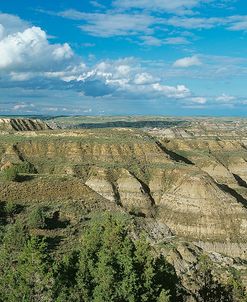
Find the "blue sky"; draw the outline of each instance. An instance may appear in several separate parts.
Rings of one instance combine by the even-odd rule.
[[[102,1],[78,0],[58,0],[46,1],[13,0],[0,2],[0,114],[99,115],[129,115],[133,114],[172,115],[232,115],[247,116],[247,6],[244,0],[109,0]]]

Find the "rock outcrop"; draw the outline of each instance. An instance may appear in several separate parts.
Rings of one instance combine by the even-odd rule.
[[[32,131],[49,130],[52,128],[47,124],[41,120],[37,119],[19,118],[0,118],[0,131]]]

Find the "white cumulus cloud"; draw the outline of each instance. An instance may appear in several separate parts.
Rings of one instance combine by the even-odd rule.
[[[22,32],[17,32],[9,35],[5,37],[0,40],[0,70],[6,69],[9,70],[19,70],[38,69],[40,70],[46,68],[46,64],[51,64],[55,61],[60,61],[71,58],[73,56],[73,52],[69,45],[66,43],[62,45],[60,44],[51,44],[49,43],[45,32],[41,28],[37,27],[31,27],[26,29]]]
[[[18,103],[13,106],[13,110],[18,111],[25,109],[27,112],[27,110],[31,111],[31,109],[32,109],[36,106],[32,103],[27,103],[21,102],[23,103]]]
[[[216,98],[216,101],[219,102],[224,103],[228,103],[233,101],[237,98],[236,97],[228,95],[224,93],[222,95]]]
[[[193,103],[198,104],[206,104],[207,102],[207,98],[205,97],[193,97],[189,100]]]
[[[154,82],[154,77],[150,74],[146,72],[142,72],[144,73],[140,73],[136,74],[134,81],[135,84],[140,85],[149,84]]]
[[[173,66],[176,67],[183,68],[187,68],[193,66],[198,66],[202,65],[202,63],[198,57],[196,56],[190,56],[192,57],[187,57],[179,59],[178,60],[174,62]]]
[[[159,83],[156,83],[152,85],[154,91],[157,91],[164,95],[164,96],[172,98],[184,98],[189,96],[191,92],[190,91],[186,86],[182,85],[173,86],[169,86],[163,85]]]
[[[0,39],[4,37],[17,32],[21,32],[30,27],[30,24],[17,16],[9,14],[5,14],[0,12]]]

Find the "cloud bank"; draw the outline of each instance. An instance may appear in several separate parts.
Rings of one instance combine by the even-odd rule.
[[[77,57],[68,43],[60,44],[54,44],[49,41],[47,33],[39,27],[33,26],[15,16],[9,15],[0,15],[0,27],[1,31],[0,42],[0,87],[5,88],[12,88],[17,87],[25,89],[51,89],[72,90],[76,91],[85,97],[101,98],[106,97],[126,99],[182,99],[191,95],[191,90],[181,83],[174,85],[170,85],[166,84],[164,78],[160,78],[148,71],[134,58],[125,58],[117,60],[104,60],[95,64],[94,66],[88,66],[78,55]],[[18,103],[14,108],[15,110],[27,108],[22,103]],[[127,32],[134,24],[130,24],[125,26],[122,30]],[[136,30],[143,30],[142,26],[137,26]],[[167,41],[168,42],[177,43],[177,41]],[[131,21],[136,22],[138,19]],[[150,22],[146,20],[147,24]]]
[[[121,99],[122,105],[140,101],[141,105],[158,103],[164,106],[177,106],[191,108],[202,108],[216,104],[223,106],[232,106],[236,104],[246,104],[246,98],[233,96],[219,87],[217,93],[212,94],[195,92],[196,82],[193,87],[185,80],[189,78],[196,81],[207,78],[214,79],[247,74],[246,61],[240,58],[206,56],[200,53],[194,52],[175,54],[172,60],[166,61],[165,55],[161,60],[143,60],[131,57],[116,59],[106,59],[88,61],[75,53],[69,43],[55,43],[41,27],[34,26],[16,16],[0,13],[0,87],[2,95],[0,99],[1,110],[8,105],[3,101],[4,95],[8,95],[8,90],[14,94],[11,100],[12,108],[15,112],[33,112],[41,106],[38,100],[42,97],[48,99],[46,108],[48,112],[70,112],[77,113],[77,107],[81,108],[86,102],[117,102]],[[171,47],[187,47],[191,45],[190,32],[182,32],[175,30],[170,34],[165,31],[169,26],[186,30],[191,28],[207,30],[220,24],[224,25],[227,30],[233,31],[244,30],[246,23],[244,16],[233,16],[225,18],[202,18],[190,13],[205,1],[132,1],[124,0],[114,2],[114,9],[106,12],[104,6],[98,6],[94,0],[92,4],[100,10],[96,13],[87,13],[71,10],[57,13],[56,16],[75,20],[81,30],[89,35],[102,38],[117,37],[131,38],[135,36],[140,46],[145,48],[162,46]],[[159,9],[170,13],[166,18],[152,14]],[[53,98],[62,100],[63,104],[59,107],[53,105]],[[92,105],[83,107],[82,112],[90,112]],[[74,104],[75,109],[69,109],[65,102]],[[162,30],[166,33],[163,37],[154,33]],[[84,43],[85,47],[92,47],[96,44]]]

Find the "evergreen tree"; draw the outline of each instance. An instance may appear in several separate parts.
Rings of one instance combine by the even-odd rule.
[[[46,226],[45,219],[46,219],[45,212],[43,208],[44,207],[36,207],[38,208],[34,208],[30,213],[28,219],[28,225],[32,228],[39,228],[41,229],[45,227]]]
[[[27,241],[27,243],[18,256],[14,265],[11,265],[8,270],[4,269],[4,274],[0,277],[1,301],[8,302],[18,301],[29,302],[52,302],[52,290],[54,282],[52,276],[52,272],[49,271],[49,265],[47,257],[46,245],[44,241],[37,238],[38,237],[33,237]]]
[[[155,302],[162,298],[164,300],[168,293],[163,290],[162,284],[156,283],[156,276],[159,272],[154,269],[160,269],[155,266],[155,258],[152,254],[150,246],[143,239],[135,243],[128,234],[128,225],[125,219],[117,219],[110,215],[108,215],[100,220],[96,220],[85,233],[82,240],[79,258],[79,267],[77,277],[77,284],[79,299],[78,301],[93,302],[146,302]]]

